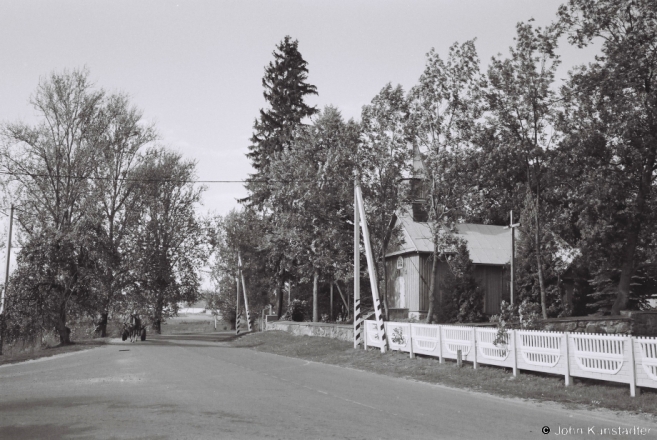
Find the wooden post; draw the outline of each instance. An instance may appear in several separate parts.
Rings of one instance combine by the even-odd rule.
[[[243,275],[243,273],[240,269],[240,275],[242,283],[242,289],[244,297],[245,307],[247,319],[248,329],[249,332],[253,331],[252,330],[252,326],[250,313],[248,305],[248,301],[247,294],[245,288],[245,283]]]
[[[442,326],[438,326],[438,334],[439,354],[439,363],[441,364],[445,363],[443,355],[442,342]]]
[[[239,335],[240,333],[240,320],[241,316],[240,309],[240,285],[239,276],[237,276],[236,279],[237,293],[236,314],[236,334]]]
[[[344,305],[348,313],[349,307],[349,303],[341,291],[341,290],[337,282],[334,282],[335,287],[337,288]]]
[[[508,339],[512,339],[513,347],[513,377],[517,377],[518,373],[517,360],[517,339],[516,330],[511,330],[511,334]]]
[[[412,323],[409,323],[409,344],[410,358],[414,360],[415,356],[413,348],[413,344],[412,335],[413,331]]]
[[[9,227],[7,243],[7,249],[5,271],[4,289],[0,298],[0,314],[3,314],[4,318],[4,311],[5,297],[8,287],[9,276],[10,268],[11,252],[12,240],[12,233],[14,210],[14,206],[15,205],[11,204],[9,220]]]
[[[472,347],[474,351],[473,358],[473,369],[477,369],[478,368],[477,357],[477,345],[476,328],[473,327],[473,347]]]
[[[358,348],[364,338],[363,337],[363,322],[360,307],[360,220],[358,202],[358,183],[355,179],[354,184],[354,287],[354,318],[353,322],[354,328],[354,348]],[[347,317],[349,314],[349,303],[347,303]],[[338,287],[341,296],[342,298],[342,293]],[[365,343],[364,348],[367,348]]]
[[[510,214],[510,225],[507,227],[511,229],[511,247],[510,272],[510,304],[513,305],[514,303],[514,295],[515,273],[515,229],[521,224],[519,223],[513,224],[513,212],[511,209]]]
[[[566,387],[570,386],[572,381],[571,380],[570,372],[569,339],[569,332],[565,332],[564,335],[565,352],[566,360],[565,384]]]
[[[0,297],[0,356],[3,352],[4,336],[6,326],[4,308],[5,300],[5,296],[8,289],[9,273],[10,269],[11,251],[12,227],[13,226],[14,206],[12,202],[11,206],[9,220],[9,226],[7,248],[5,279],[4,288]]]
[[[630,345],[630,351],[629,349],[630,357],[630,363],[631,370],[630,379],[630,393],[631,397],[636,397],[640,392],[640,388],[636,386],[636,366],[635,362],[634,341],[634,337],[628,337],[628,341]]]
[[[376,272],[374,260],[370,242],[365,210],[361,190],[356,182],[356,192],[358,205],[365,248],[372,294],[373,296],[373,302],[377,323],[378,334],[382,343],[381,348],[382,353],[386,352],[387,341],[384,323],[382,317],[382,312],[378,289],[378,283],[376,277]],[[360,300],[358,305],[360,309]]]
[[[457,367],[460,368],[462,367],[462,351],[463,350],[459,349],[457,351]]]
[[[243,275],[241,257],[238,250],[238,271],[241,279],[244,298],[245,307],[247,319],[247,327],[249,332],[253,331],[252,330],[251,318],[248,304],[248,300],[247,293],[245,287],[245,283]]]

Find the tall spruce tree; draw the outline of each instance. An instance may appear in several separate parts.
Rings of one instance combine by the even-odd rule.
[[[266,68],[262,83],[264,90],[263,94],[270,107],[260,110],[260,117],[254,122],[254,131],[247,156],[250,160],[255,171],[246,187],[249,193],[249,203],[262,208],[269,196],[269,187],[265,183],[269,177],[269,165],[282,152],[292,139],[294,131],[304,118],[312,116],[318,112],[317,108],[308,106],[304,101],[306,95],[317,95],[316,87],[306,82],[308,73],[307,64],[298,50],[298,40],[293,40],[287,35],[277,46],[273,53],[274,59]]]

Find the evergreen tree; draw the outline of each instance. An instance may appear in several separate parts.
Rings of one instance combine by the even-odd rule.
[[[286,36],[273,53],[274,59],[265,69],[265,75],[262,80],[264,90],[263,94],[270,107],[260,110],[260,117],[254,122],[254,131],[247,156],[256,172],[251,176],[252,182],[247,183],[246,187],[250,194],[249,199],[250,203],[260,208],[268,198],[269,192],[269,187],[261,181],[268,179],[269,165],[285,148],[293,138],[294,131],[304,118],[309,117],[317,113],[317,109],[306,104],[304,100],[307,95],[317,95],[316,87],[306,82],[308,73],[307,64],[298,50],[298,40],[292,40],[290,36]]]

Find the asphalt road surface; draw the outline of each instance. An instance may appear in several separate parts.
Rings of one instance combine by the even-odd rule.
[[[417,439],[450,439],[657,438],[657,426],[639,417],[614,415],[609,412],[569,411],[555,404],[537,404],[442,387],[227,346],[224,341],[229,335],[202,335],[166,336],[135,343],[116,341],[106,346],[72,354],[0,367],[0,439]],[[545,425],[552,431],[547,435],[541,432]]]

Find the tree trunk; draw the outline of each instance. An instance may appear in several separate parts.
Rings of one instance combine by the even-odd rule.
[[[102,312],[101,315],[100,320],[95,330],[96,335],[102,337],[106,337],[107,335],[108,313],[109,312]]]
[[[5,330],[6,326],[5,321],[5,313],[3,310],[3,312],[0,316],[0,357],[3,353],[3,349]]]
[[[647,207],[646,205],[651,196],[653,170],[656,159],[657,153],[654,148],[650,152],[645,163],[636,198],[633,223],[627,237],[623,251],[623,261],[621,267],[621,275],[618,286],[618,294],[611,311],[611,315],[619,315],[621,310],[626,309],[629,298],[631,279],[634,274],[635,269],[634,264],[636,249],[638,247],[640,234],[642,225],[645,221],[644,217]]]
[[[313,322],[319,322],[318,303],[318,285],[319,273],[317,269],[314,270],[313,281]]]
[[[543,319],[547,319],[546,292],[545,290],[544,279],[542,264],[542,256],[540,246],[541,245],[538,209],[536,209],[535,218],[536,227],[535,236],[536,257],[537,263],[537,268],[539,283],[540,295],[541,307]]]
[[[282,317],[283,313],[283,297],[284,295],[282,278],[278,278],[277,295],[277,315],[279,319]]]
[[[635,230],[631,233],[629,238],[624,247],[624,260],[621,267],[621,274],[618,286],[618,291],[617,296],[611,310],[611,315],[619,315],[621,310],[625,310],[629,299],[631,278],[632,278],[634,271],[634,256],[638,240],[638,231]]]
[[[62,301],[60,305],[60,309],[57,318],[56,325],[56,329],[59,335],[60,341],[60,345],[67,345],[71,344],[70,335],[70,329],[66,325],[66,301]]]
[[[535,234],[534,235],[536,260],[537,262],[537,271],[539,283],[540,298],[542,315],[543,319],[547,319],[546,291],[545,287],[542,263],[541,243],[540,210],[540,184],[538,174],[536,180],[536,197],[534,203]],[[531,189],[528,190],[531,197]]]
[[[158,334],[161,334],[162,310],[163,312],[163,303],[161,299],[158,299],[155,306],[154,315],[154,320],[152,326],[153,330]]]
[[[435,310],[435,298],[434,291],[436,282],[436,272],[438,256],[436,250],[437,246],[434,242],[434,251],[432,257],[432,267],[430,280],[429,293],[429,306],[426,321],[426,323],[431,324],[433,321],[433,317]]]

